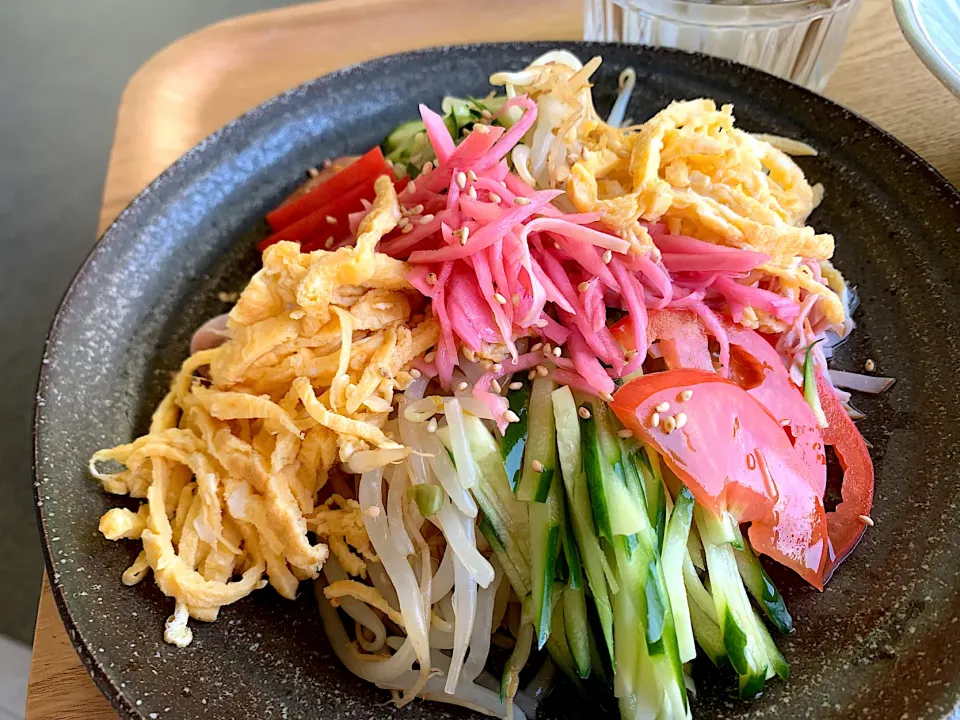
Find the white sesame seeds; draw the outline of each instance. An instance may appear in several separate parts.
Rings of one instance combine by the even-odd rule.
[[[660,422],[660,417],[659,413],[655,412],[651,415],[650,423],[651,427],[655,428],[659,426]]]
[[[669,411],[670,407],[670,402],[664,401],[657,405],[656,408],[657,412],[662,413]]]
[[[591,413],[587,407],[581,406],[577,411],[579,416],[584,419],[588,419],[591,417]]]
[[[331,236],[325,240],[324,245],[325,249],[329,249],[333,246],[334,242],[334,238]]]
[[[514,203],[521,206],[530,205],[531,201],[528,197],[518,196],[514,198]]]
[[[503,365],[500,363],[494,363],[491,369],[495,373],[501,373],[503,370]]]
[[[865,362],[864,367],[867,372],[872,372],[875,370],[876,366],[875,362],[871,359],[867,359]]]
[[[613,395],[609,393],[605,392],[600,392],[599,396],[604,402],[609,403],[613,402]]]
[[[523,383],[519,381],[514,381],[509,384],[508,387],[511,390],[518,390],[522,388],[523,387]]]
[[[471,182],[475,182],[478,178],[476,172],[472,170],[471,170],[467,172],[467,177]]]
[[[434,417],[429,420],[427,424],[426,429],[428,433],[435,433],[438,427],[437,419]]]
[[[497,194],[492,192],[488,194],[491,201],[492,203],[498,204],[502,202],[502,198]]]
[[[398,223],[398,227],[403,228],[410,224],[410,222],[409,218],[404,216],[399,219]]]
[[[327,215],[325,218],[326,222],[331,225],[335,225],[337,224],[337,220],[334,216]]]
[[[535,344],[530,348],[530,352],[537,352],[541,350],[544,346],[542,342],[539,342]]]
[[[668,416],[662,419],[662,423],[663,429],[666,434],[670,434],[676,427],[676,420],[672,417]]]
[[[435,285],[438,279],[436,273],[431,272],[426,275],[426,283],[429,285]]]
[[[871,517],[864,515],[858,515],[859,519],[866,525],[870,527],[875,527],[875,522]]]
[[[527,379],[532,381],[535,378],[537,374],[535,370],[531,369],[528,373],[527,377],[529,378]]]
[[[470,133],[471,132],[470,128],[463,127],[461,131],[463,137],[467,137]]]
[[[406,190],[408,194],[413,194],[417,192],[417,188],[415,183],[414,181],[410,181],[407,186]]]
[[[583,293],[590,289],[590,283],[587,281],[582,281],[584,282],[579,283],[578,288],[579,292]]]
[[[562,350],[559,346],[554,348],[552,354],[556,357],[561,357],[562,353]]]
[[[408,212],[409,215],[419,215],[423,213],[424,208],[424,204],[419,204],[409,209]]]
[[[321,166],[325,169],[329,169],[332,165],[332,160],[329,158],[325,158]]]
[[[519,422],[520,419],[518,415],[512,411],[506,410],[503,416],[507,422],[512,423]]]
[[[676,414],[674,418],[677,430],[681,428],[687,423],[688,418],[686,414],[682,412]]]
[[[547,377],[549,373],[546,367],[542,365],[538,365],[535,369],[537,374],[541,377]]]
[[[489,133],[490,129],[488,126],[480,124],[475,124],[473,127],[474,131],[480,134],[484,135]]]
[[[465,188],[467,180],[467,176],[463,171],[459,171],[456,176],[456,182],[458,186],[461,190]]]
[[[544,344],[543,349],[543,353],[545,357],[549,357],[551,355],[552,349],[552,345],[548,342]]]
[[[433,214],[426,214],[421,217],[419,223],[422,225],[426,225],[433,221],[435,217]]]
[[[422,375],[421,371],[415,368],[412,368],[409,372],[410,376],[415,379],[420,378]]]
[[[433,162],[427,161],[423,166],[421,173],[425,175],[429,174],[434,168]]]
[[[511,297],[511,303],[514,307],[518,306],[520,302],[520,298],[519,294],[514,293]]]
[[[427,353],[424,357],[424,361],[428,363],[432,363],[436,360],[437,354],[435,351],[432,351]]]
[[[461,245],[464,246],[467,244],[468,237],[470,232],[468,227],[464,226],[456,233],[454,233],[458,235]]]
[[[494,379],[491,382],[491,388],[493,392],[499,394],[502,392],[502,388],[498,381]]]
[[[490,111],[486,109],[482,109],[481,112],[481,116],[485,119],[490,119],[494,116],[493,115]]]
[[[620,429],[617,434],[620,438],[627,439],[633,437],[633,432],[628,429]]]
[[[464,391],[468,389],[469,385],[466,381],[461,381],[457,386],[457,390],[462,391]]]
[[[533,460],[531,466],[534,471],[538,473],[542,472],[544,468],[542,462],[538,460]]]
[[[472,199],[477,199],[477,192],[475,187],[471,185],[468,189],[467,192],[468,197]]]
[[[605,264],[609,264],[612,260],[612,251],[608,249],[604,252],[602,256],[602,260]]]
[[[362,511],[364,515],[373,518],[378,518],[381,512],[379,506],[371,506],[373,505],[367,507]]]
[[[412,164],[416,164],[423,160],[423,153],[416,153],[410,156],[410,161]]]
[[[679,395],[679,401],[684,402],[689,401],[693,395],[693,391],[688,389],[683,391]]]
[[[318,176],[319,172],[318,168],[314,167],[310,167],[307,171],[309,177],[314,178]]]
[[[506,305],[508,301],[502,294],[498,293],[494,293],[494,298],[497,303],[501,305]]]
[[[546,319],[542,319],[537,320],[534,324],[536,327],[542,329],[547,327],[549,323]]]
[[[414,230],[414,226],[412,224],[408,224],[404,226],[403,226],[401,230],[402,235],[403,234],[408,234]]]

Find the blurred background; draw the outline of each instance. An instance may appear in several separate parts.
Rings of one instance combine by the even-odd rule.
[[[10,251],[0,268],[0,425],[0,455],[4,469],[0,479],[0,720],[23,716],[26,677],[43,569],[43,563],[32,498],[31,445],[33,398],[44,339],[54,311],[73,274],[95,242],[101,196],[119,99],[127,79],[153,54],[177,38],[210,23],[239,14],[294,4],[283,0],[1,0],[0,5],[0,246]]]

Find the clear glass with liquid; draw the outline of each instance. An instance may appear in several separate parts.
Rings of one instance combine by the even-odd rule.
[[[836,67],[849,28],[862,0],[769,0],[746,2],[695,0],[584,0],[584,31],[586,40],[623,42],[693,51],[728,59],[766,71],[821,92]]]

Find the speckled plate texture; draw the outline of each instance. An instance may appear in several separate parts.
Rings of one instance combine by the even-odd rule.
[[[187,355],[189,335],[203,320],[226,309],[217,293],[240,290],[259,264],[254,244],[263,233],[262,217],[302,180],[306,166],[374,146],[397,123],[414,117],[419,101],[438,107],[444,93],[483,95],[491,71],[520,67],[555,44],[505,44],[430,50],[381,59],[332,74],[273,99],[202,142],[147,188],[111,226],[79,272],[56,317],[48,340],[36,403],[36,494],[52,586],[72,642],[97,683],[123,717],[228,720],[278,718],[441,718],[467,715],[445,706],[418,702],[399,712],[387,703],[388,696],[345,672],[328,648],[308,585],[294,603],[267,589],[223,610],[215,624],[194,623],[194,644],[181,650],[162,643],[163,624],[173,607],[149,579],[133,589],[122,586],[119,576],[138,553],[135,542],[106,542],[97,531],[98,517],[123,499],[106,496],[86,474],[87,460],[95,450],[131,440],[143,431],[174,370]],[[837,237],[836,262],[863,298],[854,336],[840,351],[834,366],[857,371],[869,357],[899,382],[883,397],[854,399],[868,417],[859,426],[872,445],[877,474],[875,526],[822,594],[778,573],[798,631],[780,644],[793,669],[789,683],[772,682],[762,700],[743,704],[734,698],[734,677],[697,664],[697,718],[845,718],[906,719],[960,717],[960,419],[957,402],[960,235],[960,193],[897,141],[833,103],[766,74],[704,56],[618,45],[563,43],[584,59],[599,53],[605,57],[594,91],[601,112],[611,106],[618,74],[627,65],[637,69],[638,83],[627,117],[643,120],[672,100],[707,96],[734,103],[739,126],[807,141],[821,153],[800,163],[813,182],[823,182],[827,195],[811,222]],[[561,688],[542,706],[540,718],[616,717],[613,698],[581,699]]]

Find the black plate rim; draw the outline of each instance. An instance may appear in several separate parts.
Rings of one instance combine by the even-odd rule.
[[[855,111],[793,82],[735,62],[694,52],[616,42],[554,41],[510,41],[436,46],[396,53],[349,65],[295,86],[266,100],[214,131],[179,157],[133,198],[101,234],[80,266],[60,300],[45,340],[35,396],[32,438],[33,450],[33,495],[47,578],[60,616],[71,644],[85,668],[103,695],[124,720],[146,720],[144,716],[113,681],[79,631],[53,567],[51,540],[39,488],[41,460],[37,443],[44,406],[37,402],[47,386],[47,364],[63,316],[77,287],[83,282],[93,261],[114,238],[115,231],[129,215],[133,214],[146,197],[162,190],[168,183],[175,182],[181,170],[224,136],[249,122],[251,118],[316,85],[332,82],[356,72],[375,72],[378,66],[401,60],[468,50],[492,50],[503,47],[521,47],[546,51],[557,48],[595,50],[602,55],[605,47],[626,50],[649,56],[686,56],[699,62],[741,73],[757,75],[791,93],[804,95],[807,101],[819,104],[856,120],[883,142],[893,146],[913,162],[919,172],[926,175],[930,186],[960,204],[960,191],[930,163],[895,137]]]

